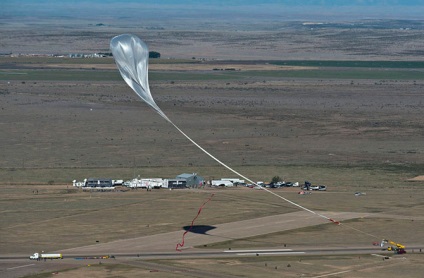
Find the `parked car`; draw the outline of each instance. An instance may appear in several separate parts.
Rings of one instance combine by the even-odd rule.
[[[279,182],[275,183],[270,183],[270,187],[273,188],[280,188],[281,187],[281,183]]]
[[[320,186],[318,185],[314,185],[310,186],[309,190],[319,190]]]
[[[285,182],[284,185],[286,187],[292,187],[293,185],[293,183],[291,182]]]
[[[319,186],[318,190],[321,191],[326,191],[327,189],[325,185],[319,185]]]

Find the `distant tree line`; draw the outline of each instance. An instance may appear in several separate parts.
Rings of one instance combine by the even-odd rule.
[[[149,54],[149,58],[160,58],[161,54],[158,52],[154,51],[150,51]],[[108,56],[112,57],[113,56],[111,52],[106,52],[108,53],[98,53],[98,54],[106,56]]]
[[[161,54],[158,52],[154,51],[150,51],[149,54],[149,58],[160,58]]]
[[[113,56],[111,52],[104,52],[106,53],[102,52],[97,53],[100,55],[107,56],[113,57],[111,56]]]

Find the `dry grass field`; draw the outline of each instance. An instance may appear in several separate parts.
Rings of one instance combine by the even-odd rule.
[[[400,241],[407,246],[409,253],[405,256],[394,256],[387,254],[391,259],[386,261],[379,255],[295,256],[284,257],[262,256],[255,258],[246,257],[211,259],[140,260],[120,258],[116,260],[104,260],[100,266],[98,260],[88,260],[84,263],[67,259],[63,264],[57,265],[51,263],[44,265],[44,275],[30,277],[50,277],[55,271],[47,271],[49,267],[57,270],[65,277],[113,277],[136,277],[140,275],[147,277],[186,277],[191,275],[209,277],[211,271],[222,277],[226,275],[232,276],[259,277],[266,275],[284,275],[288,277],[297,277],[303,273],[308,278],[318,274],[343,273],[343,277],[367,277],[371,273],[377,277],[386,277],[401,271],[408,271],[411,277],[418,277],[422,271],[423,256],[416,248],[413,252],[412,246],[419,246],[424,235],[422,229],[424,220],[422,216],[423,204],[420,196],[420,187],[407,183],[397,187],[356,187],[333,185],[328,192],[315,192],[307,196],[300,196],[295,188],[276,189],[272,191],[309,208],[327,213],[331,211],[364,212],[368,217],[344,221],[342,226],[327,223],[303,228],[269,233],[265,225],[261,235],[243,237],[230,240],[223,238],[221,242],[208,244],[207,248],[226,250],[230,248],[236,249],[291,248],[320,248],[366,246],[385,237]],[[200,205],[213,193],[214,197],[203,210],[195,224],[213,226],[224,223],[293,212],[298,210],[263,191],[245,188],[221,189],[163,190],[87,193],[62,185],[3,185],[2,204],[2,227],[0,231],[2,254],[18,254],[27,255],[37,250],[55,251],[61,249],[66,257],[66,249],[91,245],[92,252],[105,243],[157,234],[165,232],[180,231],[167,250],[173,251],[176,243],[180,242],[184,226],[189,225]],[[109,253],[138,252],[132,249],[122,249],[118,243]],[[362,189],[367,195],[355,198],[353,192]],[[377,238],[356,231],[352,228],[377,236]],[[191,241],[189,235],[186,244],[190,245]],[[139,252],[149,252],[142,248]],[[194,247],[205,249],[202,245]]]
[[[38,249],[49,250],[60,250],[123,239],[127,239],[167,232],[178,231],[190,224],[199,207],[212,194],[216,194],[205,208],[195,225],[214,225],[236,221],[293,212],[298,210],[267,192],[244,188],[238,188],[223,190],[214,189],[170,190],[155,190],[149,193],[142,189],[123,192],[83,192],[61,185],[32,186],[4,185],[1,201],[2,220],[1,235],[2,254],[28,254]],[[308,196],[300,196],[296,188],[274,189],[274,192],[313,210],[324,211],[355,212],[370,214],[366,218],[346,221],[347,227],[323,223],[324,225],[268,234],[264,226],[263,235],[257,236],[253,234],[246,238],[229,240],[224,239],[219,243],[207,245],[213,248],[246,248],[275,247],[284,243],[292,247],[306,247],[310,245],[323,247],[360,245],[366,246],[383,237],[398,239],[405,244],[414,245],[422,243],[419,239],[424,236],[421,228],[424,220],[421,213],[423,206],[417,187],[411,186],[399,188],[362,188],[368,194],[360,197],[354,197],[355,188],[339,185],[332,185],[329,192],[315,192]],[[351,232],[349,226],[377,236],[376,238],[359,233],[354,233],[347,238],[346,232]],[[114,253],[131,252],[117,249]],[[403,200],[397,203],[391,200]],[[174,250],[172,245],[168,250]]]
[[[422,136],[422,94],[424,79],[394,79],[389,72],[386,80],[354,78],[356,73],[335,79],[312,78],[310,71],[319,72],[329,69],[312,69],[300,71],[304,78],[286,77],[285,73],[299,73],[299,69],[267,70],[213,71],[223,65],[210,63],[202,70],[174,71],[152,70],[151,90],[162,110],[196,141],[228,164],[239,168],[265,166],[281,167],[291,165],[302,166],[307,165],[347,167],[367,167],[404,172],[404,179],[419,175],[423,161]],[[53,71],[46,70],[43,62],[14,58],[3,58],[1,105],[2,131],[0,139],[4,146],[3,158],[0,162],[0,175],[5,183],[21,182],[32,183],[66,183],[89,176],[118,176],[129,179],[135,174],[171,177],[182,172],[197,172],[209,178],[222,173],[206,172],[202,168],[216,165],[136,97],[118,76],[116,70],[69,70],[67,61]],[[275,172],[270,175],[279,175],[289,179],[314,179],[304,172],[300,177],[291,177],[282,172]],[[269,180],[272,176],[249,172],[252,179]],[[171,173],[162,171],[162,167],[175,168]],[[369,76],[381,71],[370,69]],[[29,62],[34,69],[25,69]],[[106,59],[109,68],[113,60]],[[91,66],[96,69],[98,65],[90,62]],[[175,63],[171,62],[170,67],[175,68]],[[96,81],[85,81],[91,77]]]
[[[401,63],[387,68],[369,67],[298,65],[280,65],[267,60],[296,59],[315,59],[377,61],[421,61],[422,30],[401,33],[398,29],[372,30],[331,29],[258,32],[254,31],[196,32],[142,30],[151,49],[179,59],[152,60],[149,74],[152,93],[159,106],[177,125],[208,151],[249,178],[268,182],[277,175],[285,180],[327,185],[329,191],[300,196],[297,189],[278,189],[274,191],[312,210],[368,213],[369,217],[347,220],[348,225],[371,234],[389,238],[410,246],[423,245],[423,181],[407,181],[424,173],[424,107],[423,103],[424,73],[422,66],[408,67]],[[208,179],[234,176],[195,147],[158,115],[140,101],[120,77],[111,59],[81,59],[1,56],[0,61],[0,190],[0,248],[2,255],[28,255],[38,250],[57,251],[176,231],[190,224],[200,205],[214,192],[214,197],[197,220],[198,225],[215,225],[293,212],[299,210],[266,192],[247,188],[171,190],[98,192],[83,192],[71,187],[72,180],[96,177],[129,179],[136,176],[172,178],[179,174],[195,172]],[[377,256],[278,257],[137,261],[116,261],[88,267],[70,263],[61,274],[65,277],[209,277],[251,277],[393,277],[407,272],[410,277],[421,277],[423,258],[419,252],[384,260]],[[367,246],[376,239],[330,223],[280,232],[255,235],[208,244],[211,249],[273,247],[285,244],[291,247]],[[36,28],[32,36],[45,35],[43,42],[31,46],[28,41],[16,45],[16,52],[32,51],[39,53],[107,51],[110,38],[121,29],[102,31],[89,27],[83,33]],[[9,30],[2,30],[4,50],[18,42],[19,37]],[[52,271],[31,277],[51,277]],[[353,196],[356,191],[368,193],[359,197]],[[373,43],[364,40],[366,33]]]

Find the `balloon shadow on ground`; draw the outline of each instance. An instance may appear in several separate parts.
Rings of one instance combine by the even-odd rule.
[[[256,237],[250,238],[236,238],[224,236],[207,234],[209,233],[208,232],[217,228],[218,227],[207,225],[195,225],[191,226],[184,226],[183,229],[187,232],[191,232],[191,233],[207,235],[212,237],[219,238],[225,241],[241,240],[247,242],[257,243],[268,244],[277,244],[284,245],[284,247],[286,247],[286,243],[279,243],[267,241],[265,234],[263,237],[257,238]],[[208,245],[204,245],[205,247]]]
[[[215,226],[205,225],[195,225],[191,226],[185,226],[182,228],[186,231],[193,233],[199,234],[203,234],[207,235],[207,232],[216,228]]]

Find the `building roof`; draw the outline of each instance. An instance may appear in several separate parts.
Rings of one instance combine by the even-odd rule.
[[[177,178],[181,178],[185,179],[195,176],[197,176],[197,174],[195,173],[190,174],[186,173],[184,173],[179,175],[178,174]]]

